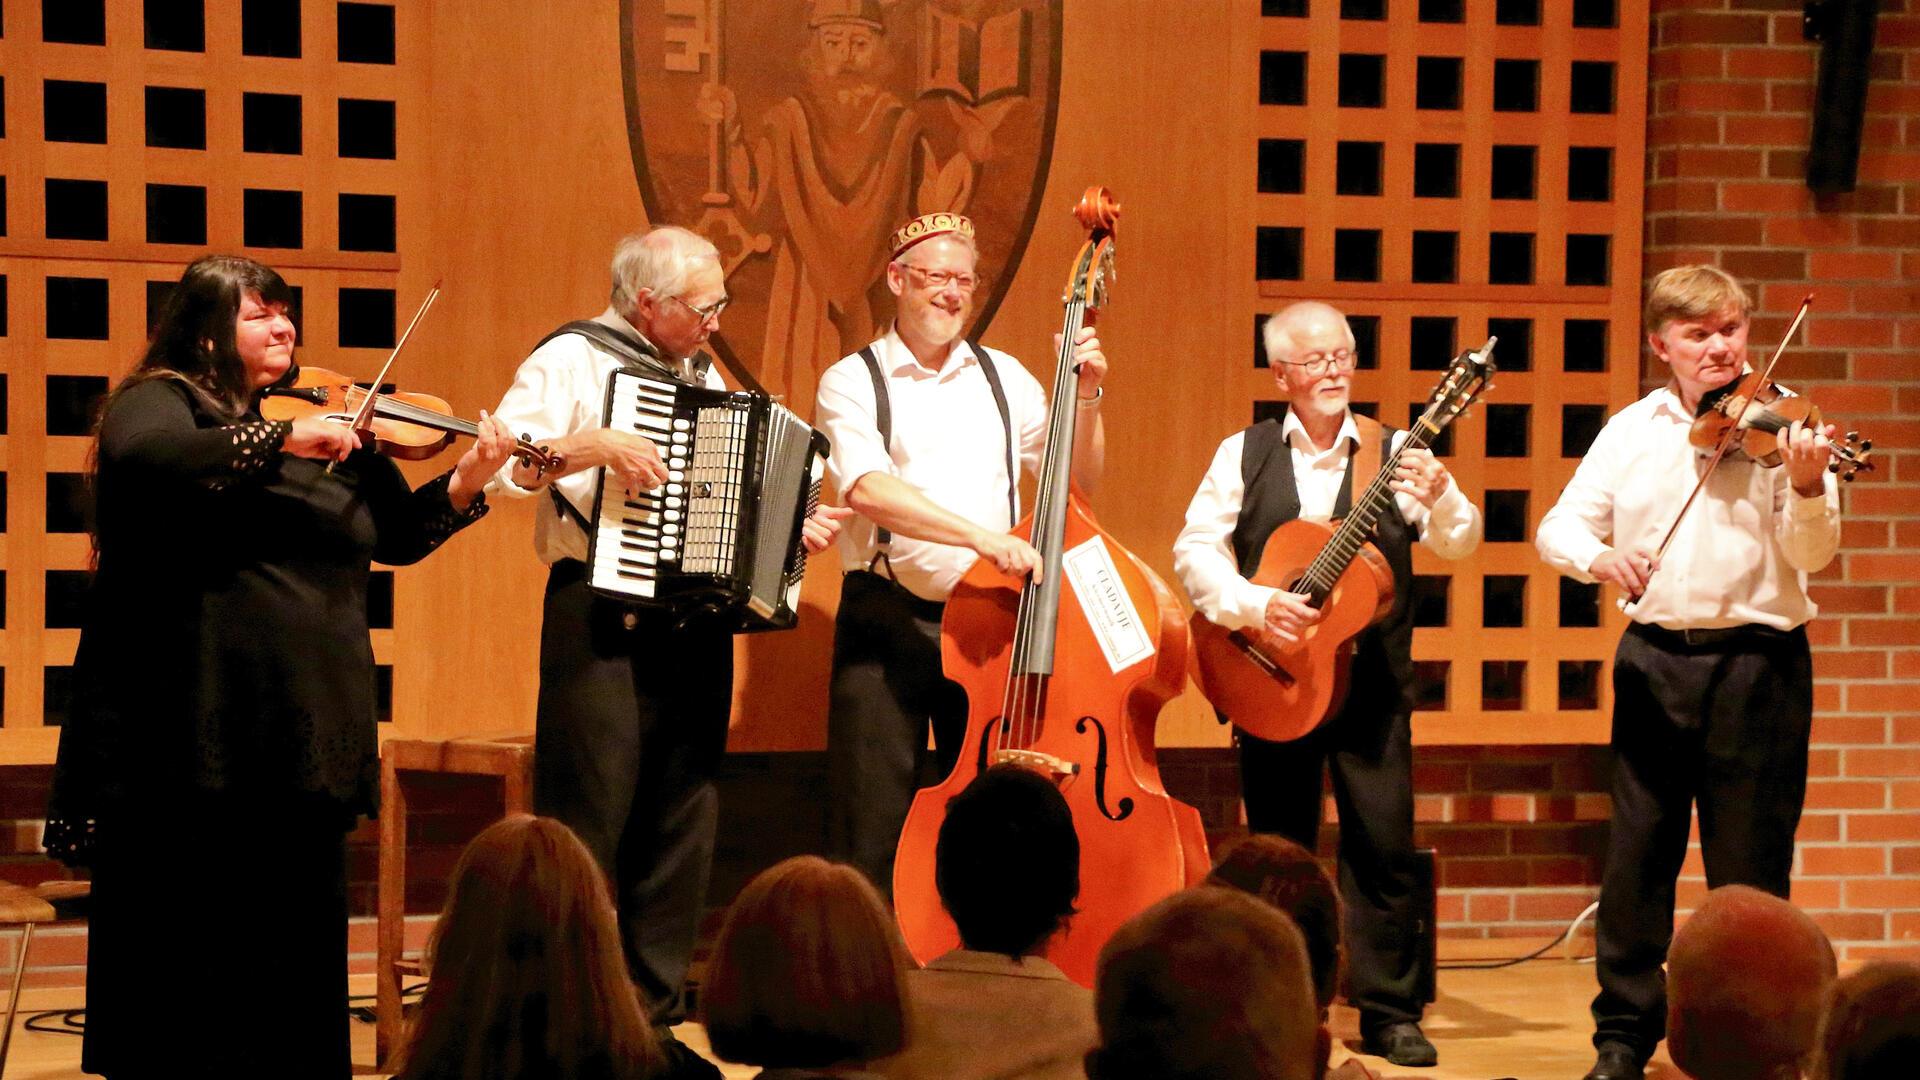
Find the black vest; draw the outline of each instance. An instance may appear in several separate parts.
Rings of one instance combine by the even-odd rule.
[[[1411,653],[1413,576],[1411,547],[1417,535],[1393,506],[1379,516],[1370,541],[1383,553],[1392,571],[1395,591],[1393,605],[1385,618],[1357,638],[1348,704],[1372,707],[1398,704],[1398,709],[1411,709],[1412,669]],[[1245,429],[1241,465],[1244,493],[1231,544],[1242,575],[1251,578],[1258,569],[1267,540],[1278,527],[1301,516],[1290,446],[1283,436],[1283,421],[1271,418]],[[1354,483],[1352,454],[1332,514],[1337,519],[1351,512]],[[1387,462],[1395,430],[1382,427],[1381,462]],[[1382,702],[1374,694],[1397,690],[1394,701]]]

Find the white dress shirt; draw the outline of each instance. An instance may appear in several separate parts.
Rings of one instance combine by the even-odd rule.
[[[1641,600],[1627,611],[1633,620],[1674,630],[1719,628],[1758,623],[1786,631],[1817,615],[1817,606],[1806,596],[1806,575],[1830,563],[1839,545],[1840,523],[1837,485],[1826,482],[1824,494],[1808,498],[1793,492],[1786,469],[1724,459],[1681,524]],[[1563,493],[1536,530],[1536,546],[1544,560],[1564,574],[1591,584],[1590,565],[1610,548],[1656,550],[1703,472],[1707,461],[1687,440],[1693,418],[1672,390],[1663,386],[1616,414],[1597,437]]]
[[[1264,624],[1268,602],[1278,589],[1253,583],[1240,574],[1231,543],[1245,495],[1242,467],[1245,431],[1229,436],[1220,445],[1187,511],[1185,525],[1174,543],[1174,568],[1195,607],[1214,623],[1234,630]],[[1331,448],[1318,450],[1295,415],[1289,410],[1282,423],[1282,433],[1290,448],[1301,518],[1330,518],[1340,493],[1351,450],[1359,443],[1359,432],[1349,412]],[[1430,510],[1411,494],[1395,493],[1395,503],[1404,521],[1418,532],[1422,542],[1439,556],[1451,560],[1465,557],[1477,547],[1483,531],[1481,512],[1452,481]],[[1402,447],[1409,433],[1396,430],[1386,456]],[[1372,477],[1356,477],[1353,497],[1357,501]]]
[[[922,366],[894,330],[871,346],[886,381],[891,413],[891,446],[883,444],[878,431],[873,384],[864,360],[857,353],[842,359],[822,374],[816,394],[816,425],[832,442],[828,473],[841,498],[867,472],[885,472],[911,485],[937,505],[984,528],[1004,533],[1015,523],[1008,516],[1007,433],[979,362],[965,342],[955,342],[938,371]],[[944,601],[978,556],[972,549],[909,538],[895,533],[887,561],[900,584],[923,599]],[[1006,394],[1016,457],[1024,470],[1038,472],[1046,438],[1048,410],[1044,389],[1019,361],[997,350],[987,349]],[[844,570],[866,569],[878,551],[876,525],[858,514],[845,522],[839,540]]]
[[[607,384],[613,372],[625,366],[624,360],[580,334],[562,334],[538,348],[521,363],[514,382],[493,412],[513,433],[539,445],[577,432],[604,427]],[[520,498],[537,495],[543,503],[535,521],[534,544],[537,556],[549,565],[565,557],[585,561],[588,557],[588,540],[577,524],[555,507],[545,487],[530,491],[512,482],[513,460],[509,460],[487,484],[487,495]],[[591,521],[601,469],[581,469],[549,484]],[[641,335],[610,307],[594,320],[631,335]],[[713,390],[726,388],[715,370],[705,372],[705,385]]]

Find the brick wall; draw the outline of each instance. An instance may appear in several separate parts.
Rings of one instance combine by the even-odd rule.
[[[1879,472],[1863,475],[1846,494],[1842,553],[1815,583],[1823,615],[1814,623],[1816,710],[1806,818],[1801,829],[1794,898],[1823,924],[1848,959],[1890,954],[1920,959],[1920,699],[1912,680],[1920,674],[1920,455],[1920,308],[1920,0],[1882,0],[1857,192],[1816,200],[1803,183],[1819,46],[1802,41],[1801,0],[1654,0],[1649,96],[1646,272],[1697,260],[1717,263],[1758,288],[1753,342],[1769,353],[1805,292],[1817,294],[1805,343],[1782,358],[1782,381],[1805,388],[1843,426],[1872,435],[1880,449]],[[1696,851],[1683,874],[1681,902],[1687,906],[1706,889]]]

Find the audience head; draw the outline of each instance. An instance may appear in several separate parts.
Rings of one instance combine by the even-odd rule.
[[[1838,980],[1833,986],[1811,1073],[1813,1080],[1874,1080],[1899,1074],[1920,1061],[1920,965],[1910,963],[1876,962]]]
[[[702,994],[703,1019],[713,1052],[724,1060],[770,1068],[818,1068],[869,1061],[897,1053],[905,1044],[906,1018],[903,973],[908,961],[892,919],[873,886],[854,868],[803,855],[783,861],[754,878],[735,900],[715,941]]]
[[[983,772],[949,803],[936,845],[936,888],[967,949],[1018,957],[1035,951],[1073,915],[1079,890],[1080,848],[1070,809],[1057,787],[1047,777],[1015,765],[998,765]]]
[[[1329,1009],[1338,990],[1341,956],[1341,911],[1336,886],[1310,851],[1291,840],[1270,834],[1255,834],[1230,847],[1206,880],[1207,884],[1235,888],[1268,903],[1290,917],[1302,935],[1308,957],[1317,1004],[1322,1011]]]
[[[615,913],[603,873],[586,847],[565,825],[549,818],[515,814],[487,828],[467,847],[453,873],[447,905],[428,945],[432,976],[398,1075],[402,1080],[503,1078],[547,1076],[628,1078],[650,1075],[661,1063],[661,1054],[627,970]]]
[[[1236,890],[1204,886],[1175,894],[1121,926],[1101,952],[1094,991],[1101,1044],[1086,1057],[1089,1080],[1311,1080],[1325,1061],[1304,943],[1291,920],[1277,909]]]
[[[1813,921],[1785,900],[1750,887],[1734,885],[1712,890],[1674,936],[1668,958],[1668,1047],[1674,1063],[1695,1080],[1730,1080],[1797,1075],[1812,1050],[1823,1003],[1836,974],[1836,960],[1826,936]]]

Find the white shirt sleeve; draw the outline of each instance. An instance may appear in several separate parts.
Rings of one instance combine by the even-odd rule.
[[[1824,491],[1815,497],[1804,497],[1793,490],[1782,466],[1777,481],[1785,491],[1785,508],[1775,514],[1775,536],[1785,561],[1797,570],[1813,573],[1825,568],[1836,555],[1840,540],[1840,513],[1838,483],[1823,476]]]
[[[1613,508],[1623,453],[1617,446],[1624,427],[1611,421],[1595,440],[1554,506],[1547,512],[1536,531],[1535,548],[1546,562],[1564,575],[1589,584],[1597,580],[1589,572],[1590,564],[1610,547],[1605,540],[1613,534]]]
[[[823,374],[816,390],[815,407],[815,425],[832,443],[828,463],[829,479],[844,501],[848,488],[869,472],[895,473],[894,463],[877,427],[876,407],[870,378],[862,360],[838,362]]]
[[[578,399],[581,393],[582,357],[587,352],[586,340],[575,335],[563,335],[539,347],[522,362],[512,384],[492,413],[515,434],[537,445],[574,433],[577,428]],[[512,482],[513,460],[508,460],[485,487],[489,498],[498,495],[520,499],[536,493]],[[560,483],[590,474],[585,472],[564,478]]]
[[[1186,523],[1174,543],[1174,569],[1194,606],[1211,621],[1233,630],[1263,624],[1268,602],[1277,589],[1255,584],[1240,575],[1230,545],[1244,496],[1241,460],[1245,433],[1237,433],[1221,443],[1186,512]]]
[[[1417,531],[1421,541],[1439,557],[1449,560],[1465,558],[1475,550],[1482,537],[1484,525],[1481,510],[1465,496],[1456,479],[1451,479],[1447,491],[1438,498],[1431,510],[1410,494],[1396,491],[1395,500],[1403,520]],[[1407,431],[1396,431],[1390,451],[1397,451],[1408,437]]]
[[[1050,412],[1045,391],[1037,379],[1017,360],[1008,354],[996,352],[993,358],[1009,397],[1009,418],[1019,463],[1027,474],[1037,476],[1041,468],[1050,420]],[[1091,422],[1085,416],[1077,420]]]

